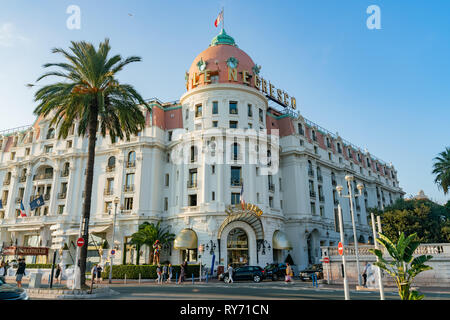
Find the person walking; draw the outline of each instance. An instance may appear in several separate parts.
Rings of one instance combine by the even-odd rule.
[[[166,282],[167,276],[167,272],[168,270],[167,265],[164,264],[163,267],[162,271],[163,279],[162,278],[163,283]]]
[[[286,270],[285,283],[292,283],[293,281],[293,272],[292,267],[288,264],[290,263],[286,263]]]
[[[6,272],[6,266],[4,262],[2,261],[0,264],[0,280],[4,283],[6,283],[5,278],[6,274],[7,270]]]
[[[16,279],[17,285],[20,289],[22,286],[22,279],[25,274],[26,266],[25,259],[21,258],[23,259],[19,259],[18,268],[16,272]]]
[[[95,279],[97,275],[97,265],[95,264],[91,270],[91,275],[93,284],[94,283],[96,283],[96,279]]]
[[[362,274],[363,280],[363,286],[366,287],[367,280],[367,276],[368,264],[369,263],[365,262],[365,266]]]
[[[180,267],[180,276],[178,282],[178,284],[181,284],[184,280],[185,272],[185,268],[186,260]]]
[[[168,271],[168,277],[167,282],[170,283],[173,275],[173,268],[171,264],[169,262]]]
[[[61,268],[59,264],[57,264],[56,272],[55,276],[56,282],[57,283],[61,284],[61,277],[62,279],[61,272]]]
[[[159,263],[156,270],[157,274],[157,283],[161,284],[162,273],[161,272],[161,267]]]
[[[101,283],[102,281],[102,273],[103,269],[102,269],[101,265],[97,265],[97,282]]]
[[[228,266],[227,272],[228,271],[229,278],[228,283],[234,283],[233,278],[233,268],[230,263]]]

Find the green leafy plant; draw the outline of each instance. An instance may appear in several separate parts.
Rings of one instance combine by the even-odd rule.
[[[139,279],[139,274],[141,275],[141,279],[156,279],[157,277],[156,271],[157,267],[156,265],[113,265],[112,272],[112,279],[124,279],[126,274],[126,279]],[[199,264],[193,265],[188,265],[185,271],[186,279],[188,279],[194,275],[194,277],[198,277],[199,273]],[[181,269],[180,265],[173,265],[173,280],[175,280],[176,274],[180,275]],[[108,264],[103,270],[102,274],[103,278],[107,278],[109,275],[109,270],[110,266]]]
[[[369,249],[369,251],[378,257],[378,261],[374,263],[377,266],[388,273],[394,279],[398,289],[399,295],[402,300],[419,300],[423,299],[424,295],[420,295],[417,291],[411,291],[411,284],[415,277],[420,273],[433,268],[424,264],[433,257],[430,255],[422,255],[414,258],[413,254],[420,244],[415,233],[405,237],[405,233],[401,233],[398,239],[397,243],[392,242],[388,237],[381,233],[377,241],[384,247],[391,257],[393,261],[389,261],[384,258],[382,250],[378,249]]]
[[[450,147],[447,147],[444,151],[439,154],[438,157],[434,158],[435,162],[434,161],[432,173],[436,175],[435,179],[435,183],[444,191],[444,195],[448,193],[450,186]]]

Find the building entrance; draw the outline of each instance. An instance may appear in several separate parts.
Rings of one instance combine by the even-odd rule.
[[[243,265],[248,264],[248,237],[245,231],[239,228],[235,228],[229,232],[227,240],[227,250],[228,264],[230,264],[234,267],[238,267]]]

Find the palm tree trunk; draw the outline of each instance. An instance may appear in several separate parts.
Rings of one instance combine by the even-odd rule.
[[[136,257],[136,265],[139,265],[140,255],[140,245],[136,245],[137,252]]]
[[[83,219],[84,227],[82,231],[82,236],[85,240],[85,244],[81,247],[80,258],[80,270],[81,274],[80,279],[81,286],[85,285],[86,277],[85,275],[86,271],[87,249],[88,249],[89,222],[91,206],[91,200],[93,180],[93,176],[95,155],[96,137],[97,133],[98,113],[98,108],[96,102],[91,106],[89,118],[88,139],[88,152],[87,171],[85,183],[85,197],[83,207]]]

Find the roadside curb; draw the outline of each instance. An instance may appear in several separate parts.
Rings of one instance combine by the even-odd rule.
[[[44,289],[42,288],[26,289],[27,295],[31,298],[56,299],[92,299],[117,295],[121,294],[117,292],[108,287],[99,288],[93,289],[92,294],[89,294],[88,291],[82,290],[58,289]]]

